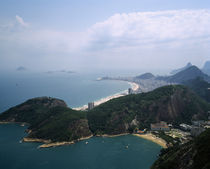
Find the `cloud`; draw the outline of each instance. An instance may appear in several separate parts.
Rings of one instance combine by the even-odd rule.
[[[191,41],[199,39],[205,39],[210,37],[210,10],[172,10],[170,11],[144,12],[116,14],[112,16],[106,20],[102,22],[97,23],[89,29],[89,33],[91,41],[91,45],[101,46],[101,48],[110,48],[134,46],[147,46],[149,43],[151,47],[153,44],[158,45],[161,43],[169,44],[174,42],[187,40]]]
[[[28,27],[30,25],[24,21],[23,18],[17,15],[15,17],[17,22],[22,26],[24,27]]]
[[[11,37],[17,41],[21,40],[22,43],[31,44],[35,44],[47,50],[65,51],[67,52],[88,50],[86,51],[103,50],[123,49],[139,47],[153,48],[158,46],[167,44],[169,48],[183,45],[183,43],[194,44],[199,41],[209,42],[210,36],[210,10],[202,10],[173,10],[167,11],[145,12],[125,13],[113,15],[106,20],[95,24],[82,32],[64,32],[46,29],[39,30],[31,29],[21,29],[22,33],[18,28],[17,34],[14,29],[10,36],[5,37],[9,39]],[[16,22],[23,27],[27,27],[30,25],[24,21],[22,17],[16,15]],[[10,26],[15,25],[10,23]]]
[[[22,65],[22,60],[28,68],[28,64],[38,64],[43,63],[43,67],[45,67],[43,60],[49,65],[66,65],[66,70],[76,65],[82,64],[86,66],[100,66],[105,65],[111,66],[110,63],[116,66],[126,67],[127,65],[139,67],[139,63],[146,67],[150,66],[152,59],[154,62],[153,66],[167,65],[168,67],[173,66],[175,61],[180,63],[191,61],[194,64],[204,62],[205,58],[210,57],[210,10],[205,9],[197,10],[189,10],[177,10],[146,12],[140,12],[116,14],[101,22],[96,23],[82,32],[65,32],[57,30],[43,29],[37,29],[25,22],[23,18],[17,15],[14,21],[7,24],[0,24],[0,51],[2,53],[0,60],[5,63],[10,59],[15,63]],[[62,68],[48,67],[48,69],[64,69]]]

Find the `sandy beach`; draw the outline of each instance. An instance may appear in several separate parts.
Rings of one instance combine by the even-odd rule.
[[[151,141],[157,144],[158,144],[164,148],[167,148],[167,144],[166,141],[158,137],[157,137],[154,135],[150,133],[146,134],[132,134],[135,136],[143,138]]]
[[[98,137],[115,137],[128,135],[130,133],[123,133],[121,134],[110,135],[106,134],[100,135],[95,135]]]
[[[108,101],[112,99],[117,98],[124,96],[128,94],[128,91],[126,90],[124,91],[123,91],[119,93],[113,94],[115,95],[108,96],[99,100],[95,101],[94,102],[94,106],[97,106]],[[131,87],[134,92],[138,91],[139,87],[140,86],[136,83],[132,82],[128,82],[131,86]],[[86,110],[88,107],[88,105],[83,105],[85,106],[74,108],[72,109],[76,110]]]
[[[47,140],[35,138],[26,138],[28,137],[23,138],[23,140],[21,141],[26,142],[32,142],[45,143],[41,145],[37,148],[44,148],[55,147],[60,146],[73,144],[79,141],[85,140],[90,138],[94,135],[91,135],[87,137],[83,137],[79,139],[73,141],[69,141],[68,143],[68,141],[58,142],[52,142],[51,140]]]

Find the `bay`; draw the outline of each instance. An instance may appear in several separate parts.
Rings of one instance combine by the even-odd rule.
[[[72,145],[43,149],[36,149],[41,144],[37,143],[20,143],[20,140],[28,134],[24,132],[27,127],[22,127],[16,124],[5,124],[0,126],[0,168],[5,169],[89,169],[148,169],[156,159],[161,147],[154,143],[144,139],[130,135],[115,137],[111,138],[95,137],[77,143]],[[33,97],[48,96],[62,99],[67,103],[69,107],[78,107],[88,103],[88,102],[97,100],[128,89],[130,86],[127,82],[113,81],[97,81],[97,77],[106,76],[102,73],[69,73],[54,73],[50,74],[46,73],[15,73],[0,74],[0,113],[11,107],[21,103]],[[88,145],[84,143],[88,140]]]
[[[157,157],[157,155],[160,151],[161,147],[154,143],[144,139],[135,136],[129,135],[109,138],[99,137],[93,137],[88,140],[81,141],[77,143],[72,145],[50,148],[38,149],[39,143],[19,143],[19,141],[27,134],[23,132],[27,127],[22,127],[16,124],[5,124],[0,126],[0,165],[2,169],[71,169],[148,169],[150,167]],[[85,142],[88,141],[88,144]]]

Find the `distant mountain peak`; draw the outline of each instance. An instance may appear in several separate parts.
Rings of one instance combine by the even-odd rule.
[[[188,68],[194,65],[191,64],[191,62],[188,62],[187,65],[181,68],[177,69],[171,71],[170,74],[174,75],[175,74]]]
[[[136,76],[136,78],[141,79],[150,79],[156,77],[151,73],[145,73],[143,74],[142,74],[138,76]]]
[[[209,75],[210,75],[210,61],[206,61],[202,69],[203,72]]]
[[[206,74],[202,72],[199,68],[193,65],[194,66],[190,66],[190,67],[179,72],[174,75],[170,76],[168,79],[168,81],[172,82],[181,83],[188,80],[198,78],[196,77],[200,77],[209,82],[210,81],[210,77]]]
[[[26,67],[20,66],[15,69],[18,71],[26,71],[28,69],[24,68]]]

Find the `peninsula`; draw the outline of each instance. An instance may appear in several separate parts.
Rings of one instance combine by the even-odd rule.
[[[75,143],[75,142],[95,136],[110,136],[128,133],[135,133],[137,129],[141,130],[145,129],[150,130],[150,124],[155,122],[164,121],[173,125],[184,123],[190,124],[192,120],[207,119],[207,113],[210,108],[209,104],[196,95],[192,91],[185,87],[180,85],[171,85],[156,89],[153,91],[146,93],[134,94],[128,95],[110,100],[100,105],[89,111],[77,111],[67,107],[67,106],[63,100],[47,97],[42,97],[31,99],[0,114],[0,119],[1,123],[10,122],[26,123],[30,125],[27,130],[28,134],[24,140],[25,141],[33,141],[42,142],[46,145],[40,147],[46,147],[62,145]]]

